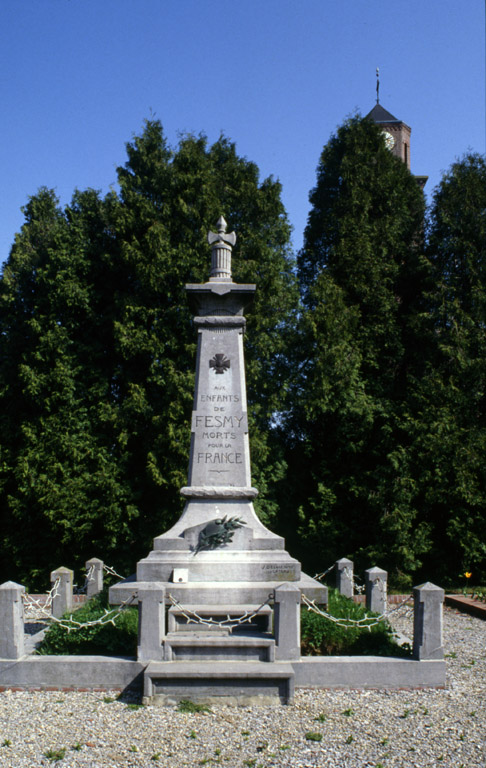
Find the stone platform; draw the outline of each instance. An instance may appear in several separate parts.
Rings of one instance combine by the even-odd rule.
[[[294,695],[294,672],[291,664],[269,664],[262,662],[221,662],[215,667],[214,663],[206,661],[197,663],[183,662],[168,664],[153,662],[146,667],[144,678],[144,703],[163,705],[173,705],[186,698],[196,703],[208,704],[222,702],[231,705],[257,705],[287,704],[292,703]]]
[[[184,583],[162,582],[167,594],[183,605],[188,604],[202,606],[211,605],[239,607],[249,604],[261,605],[271,599],[275,589],[285,583],[290,583],[299,588],[302,594],[319,605],[327,605],[328,588],[320,584],[306,574],[302,573],[297,581],[287,582],[278,581],[226,582],[188,582]],[[135,593],[133,604],[138,604],[137,592],[148,587],[154,582],[139,582],[134,575],[109,588],[109,602],[114,605],[122,603]]]

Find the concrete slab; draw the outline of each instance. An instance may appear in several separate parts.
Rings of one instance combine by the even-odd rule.
[[[475,600],[474,598],[460,595],[445,595],[445,604],[450,607],[477,617],[486,620],[486,601]]]
[[[295,685],[299,687],[351,689],[356,688],[382,689],[419,688],[444,688],[446,684],[446,666],[444,660],[426,660],[418,661],[411,659],[373,656],[353,657],[331,657],[303,657],[298,661],[291,663],[295,673]]]
[[[180,583],[164,582],[166,593],[182,604],[217,605],[238,605],[253,604],[260,605],[269,600],[273,600],[273,591],[284,582],[280,581],[224,582],[209,582]],[[319,605],[327,605],[328,596],[328,590],[306,574],[302,573],[300,579],[291,583],[298,587],[310,600],[314,600]],[[141,587],[152,582],[137,582],[133,577],[129,577],[110,588],[109,593],[110,604],[116,605],[127,599]],[[133,604],[137,604],[137,597]]]
[[[230,705],[275,705],[292,703],[294,694],[294,673],[290,664],[269,664],[262,662],[221,662],[216,665],[211,662],[201,662],[195,663],[185,662],[159,663],[155,662],[148,665],[144,674],[144,702],[157,705],[173,705],[184,699],[188,699],[194,702],[209,704],[222,701]]]
[[[56,689],[69,688],[102,689],[123,689],[136,683],[143,671],[146,665],[131,658],[96,656],[29,656],[16,661],[0,659],[0,688],[18,687],[23,688],[52,688]]]

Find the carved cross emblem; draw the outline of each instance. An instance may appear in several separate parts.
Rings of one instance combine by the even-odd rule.
[[[222,353],[217,353],[209,362],[209,367],[215,369],[216,374],[223,374],[226,370],[230,368],[230,360]]]

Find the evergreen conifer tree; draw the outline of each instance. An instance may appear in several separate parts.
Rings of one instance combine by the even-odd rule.
[[[53,566],[80,566],[88,557],[99,556],[125,574],[150,547],[152,538],[176,520],[182,509],[179,488],[186,483],[196,341],[184,288],[186,282],[204,282],[208,276],[210,255],[205,236],[222,213],[238,237],[233,273],[236,281],[258,283],[257,297],[248,318],[247,351],[252,458],[255,483],[263,492],[259,513],[268,520],[276,513],[271,488],[283,465],[268,430],[275,411],[281,409],[285,383],[285,342],[280,327],[296,308],[296,287],[289,247],[290,230],[280,197],[280,184],[271,178],[260,181],[257,166],[236,154],[235,146],[223,137],[210,147],[204,137],[185,136],[174,151],[167,146],[159,121],[147,121],[143,132],[127,145],[128,161],[118,169],[119,189],[103,198],[92,190],[74,193],[71,204],[62,211],[52,191],[42,190],[26,205],[25,223],[14,244],[0,283],[0,330],[4,349],[0,365],[0,502],[2,513],[2,569],[6,578],[42,585]]]
[[[431,356],[417,392],[418,413],[414,449],[420,469],[421,508],[424,518],[431,527],[433,544],[429,557],[430,568],[436,572],[442,583],[455,585],[465,571],[473,572],[474,583],[482,583],[486,575],[486,470],[484,458],[486,454],[486,163],[484,157],[472,154],[453,164],[434,192],[428,232],[428,254],[433,267],[433,289],[430,295],[430,310],[434,323],[435,354]]]
[[[369,120],[356,117],[345,122],[324,148],[317,171],[317,182],[310,195],[311,209],[298,264],[304,306],[292,413],[289,422],[289,460],[299,467],[299,481],[285,492],[291,503],[289,521],[295,525],[292,509],[299,510],[300,527],[309,559],[309,548],[314,555],[313,566],[318,569],[342,556],[351,556],[364,568],[374,564],[387,568],[395,582],[406,583],[428,545],[426,526],[417,525],[415,480],[408,451],[409,383],[423,368],[422,356],[428,337],[423,326],[426,320],[424,295],[429,273],[423,253],[424,198],[417,183],[404,164],[387,150],[381,130]]]

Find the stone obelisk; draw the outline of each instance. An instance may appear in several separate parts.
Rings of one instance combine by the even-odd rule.
[[[155,538],[153,551],[137,566],[137,582],[163,582],[178,601],[194,604],[252,604],[264,602],[275,587],[284,582],[293,582],[314,599],[325,603],[325,588],[301,572],[300,563],[285,551],[283,538],[269,531],[257,518],[251,501],[258,493],[251,483],[243,341],[245,325],[244,309],[252,300],[256,285],[233,283],[231,269],[232,248],[236,240],[235,233],[226,234],[226,221],[221,217],[218,222],[218,233],[209,232],[208,239],[211,249],[211,266],[209,280],[202,284],[188,284],[186,288],[198,334],[195,395],[192,416],[188,484],[180,490],[187,502],[178,523],[167,532]]]

